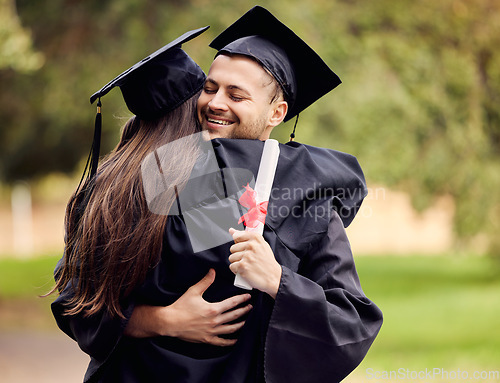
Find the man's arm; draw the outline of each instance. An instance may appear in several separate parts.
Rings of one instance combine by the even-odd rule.
[[[361,288],[347,236],[338,214],[333,213],[327,232],[311,251],[302,258],[297,273],[283,266],[281,282],[270,321],[266,341],[266,357],[265,368],[268,379],[274,382],[338,382],[345,378],[363,359],[378,333],[382,324],[382,314],[378,307],[366,297]]]
[[[229,259],[232,271],[240,273],[251,286],[267,293],[276,299],[267,334],[266,343],[266,375],[272,382],[281,382],[340,381],[352,371],[363,359],[379,331],[382,321],[382,313],[364,294],[360,285],[349,243],[341,219],[334,211],[327,230],[322,238],[309,253],[303,256],[297,273],[281,265],[279,274],[274,271],[276,264],[272,251],[262,237],[251,233],[232,231],[235,243],[231,249],[232,254]],[[278,277],[278,288],[274,288],[276,281]]]
[[[202,295],[215,280],[215,272],[212,268],[207,275],[199,282],[188,289],[179,299],[169,306],[136,306],[125,330],[125,335],[133,337],[169,336],[196,343],[206,343],[219,346],[229,346],[235,343],[237,339],[229,339],[221,338],[220,335],[232,334],[237,331],[244,325],[244,321],[232,323],[249,312],[253,308],[249,304],[243,307],[234,309],[251,298],[250,294],[237,295],[220,302],[210,303],[203,299]]]
[[[215,270],[210,270],[208,274],[198,283],[190,288],[175,302],[168,307],[137,305],[132,301],[122,307],[125,318],[112,317],[104,311],[91,316],[86,316],[82,313],[70,316],[65,314],[65,304],[72,293],[70,284],[52,304],[52,312],[60,329],[77,342],[83,351],[101,363],[107,359],[123,336],[137,337],[166,336],[173,336],[187,341],[199,343],[207,343],[220,346],[231,346],[235,341],[231,339],[223,339],[220,335],[234,333],[243,326],[244,322],[226,324],[237,320],[251,309],[251,304],[237,309],[234,308],[245,302],[250,298],[249,294],[238,295],[216,303],[208,303],[202,297],[203,293],[213,282],[215,278]]]

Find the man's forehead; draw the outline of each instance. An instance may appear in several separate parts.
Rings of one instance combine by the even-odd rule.
[[[272,76],[256,61],[250,58],[240,55],[229,55],[221,54],[216,57],[211,66],[207,78],[207,82],[211,82],[219,86],[241,88],[245,89],[249,87],[265,87],[273,82]]]

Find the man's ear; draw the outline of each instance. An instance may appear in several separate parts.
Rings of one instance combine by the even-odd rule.
[[[273,103],[273,107],[269,121],[269,125],[270,127],[274,127],[278,125],[282,122],[286,115],[288,110],[288,105],[286,101],[277,101]]]

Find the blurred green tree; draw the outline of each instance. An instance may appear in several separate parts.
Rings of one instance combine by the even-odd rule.
[[[404,0],[395,2],[390,0],[369,1],[361,0],[328,1],[324,0],[281,9],[295,29],[316,47],[325,59],[339,74],[345,83],[301,116],[298,137],[314,144],[333,147],[357,154],[369,179],[410,193],[416,208],[421,210],[431,205],[437,196],[446,195],[453,197],[455,205],[454,229],[457,235],[457,245],[462,246],[478,236],[488,236],[491,252],[500,256],[500,242],[497,234],[500,228],[500,94],[500,2],[493,0]]]
[[[450,195],[455,203],[455,229],[458,239],[465,242],[479,234],[489,237],[493,252],[499,253],[500,207],[500,55],[500,3],[496,0],[377,0],[315,0],[310,2],[275,0],[260,2],[306,40],[342,78],[344,84],[301,114],[297,130],[297,140],[310,144],[330,147],[355,154],[359,159],[369,180],[409,192],[416,207],[421,210],[430,205],[437,196]],[[90,147],[93,123],[93,109],[88,103],[88,96],[126,68],[184,31],[211,24],[210,30],[184,47],[207,70],[215,52],[206,47],[211,38],[255,4],[247,0],[142,1],[138,0],[16,0],[22,24],[31,29],[35,48],[45,56],[45,65],[34,73],[21,73],[11,69],[0,69],[0,179],[4,181],[36,177],[52,171],[70,172],[79,167]],[[115,144],[122,121],[115,116],[129,116],[118,90],[103,98],[103,154]],[[275,131],[274,138],[286,141],[293,125],[293,120]]]
[[[15,6],[14,0],[0,0],[0,69],[7,68],[11,68],[19,72],[31,72],[40,69],[44,62],[44,57],[41,53],[33,51],[31,35],[30,32],[22,27]]]
[[[18,0],[17,4],[20,18],[32,31],[35,48],[44,54],[46,61],[44,66],[35,72],[20,73],[8,68],[0,71],[0,119],[1,123],[0,140],[0,181],[11,182],[20,179],[30,179],[42,176],[50,172],[72,172],[77,167],[81,168],[81,161],[88,153],[92,138],[94,108],[89,105],[89,96],[134,62],[141,59],[180,32],[198,24],[195,19],[185,25],[174,23],[178,9],[190,5],[179,1],[164,2],[128,0],[42,0],[38,1]],[[120,91],[115,91],[103,100],[103,154],[116,143],[122,120],[116,116],[129,117],[129,113],[121,101]]]

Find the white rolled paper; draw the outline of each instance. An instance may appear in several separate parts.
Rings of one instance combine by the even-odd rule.
[[[269,200],[275,176],[280,150],[278,141],[273,139],[269,139],[265,141],[255,185],[255,190],[257,194],[256,201],[257,205],[261,203]],[[234,286],[241,288],[251,290],[252,288],[247,281],[238,274],[235,277]],[[264,230],[264,223],[259,222],[258,226],[254,228],[246,227],[245,231],[250,231],[257,232],[262,235]]]

